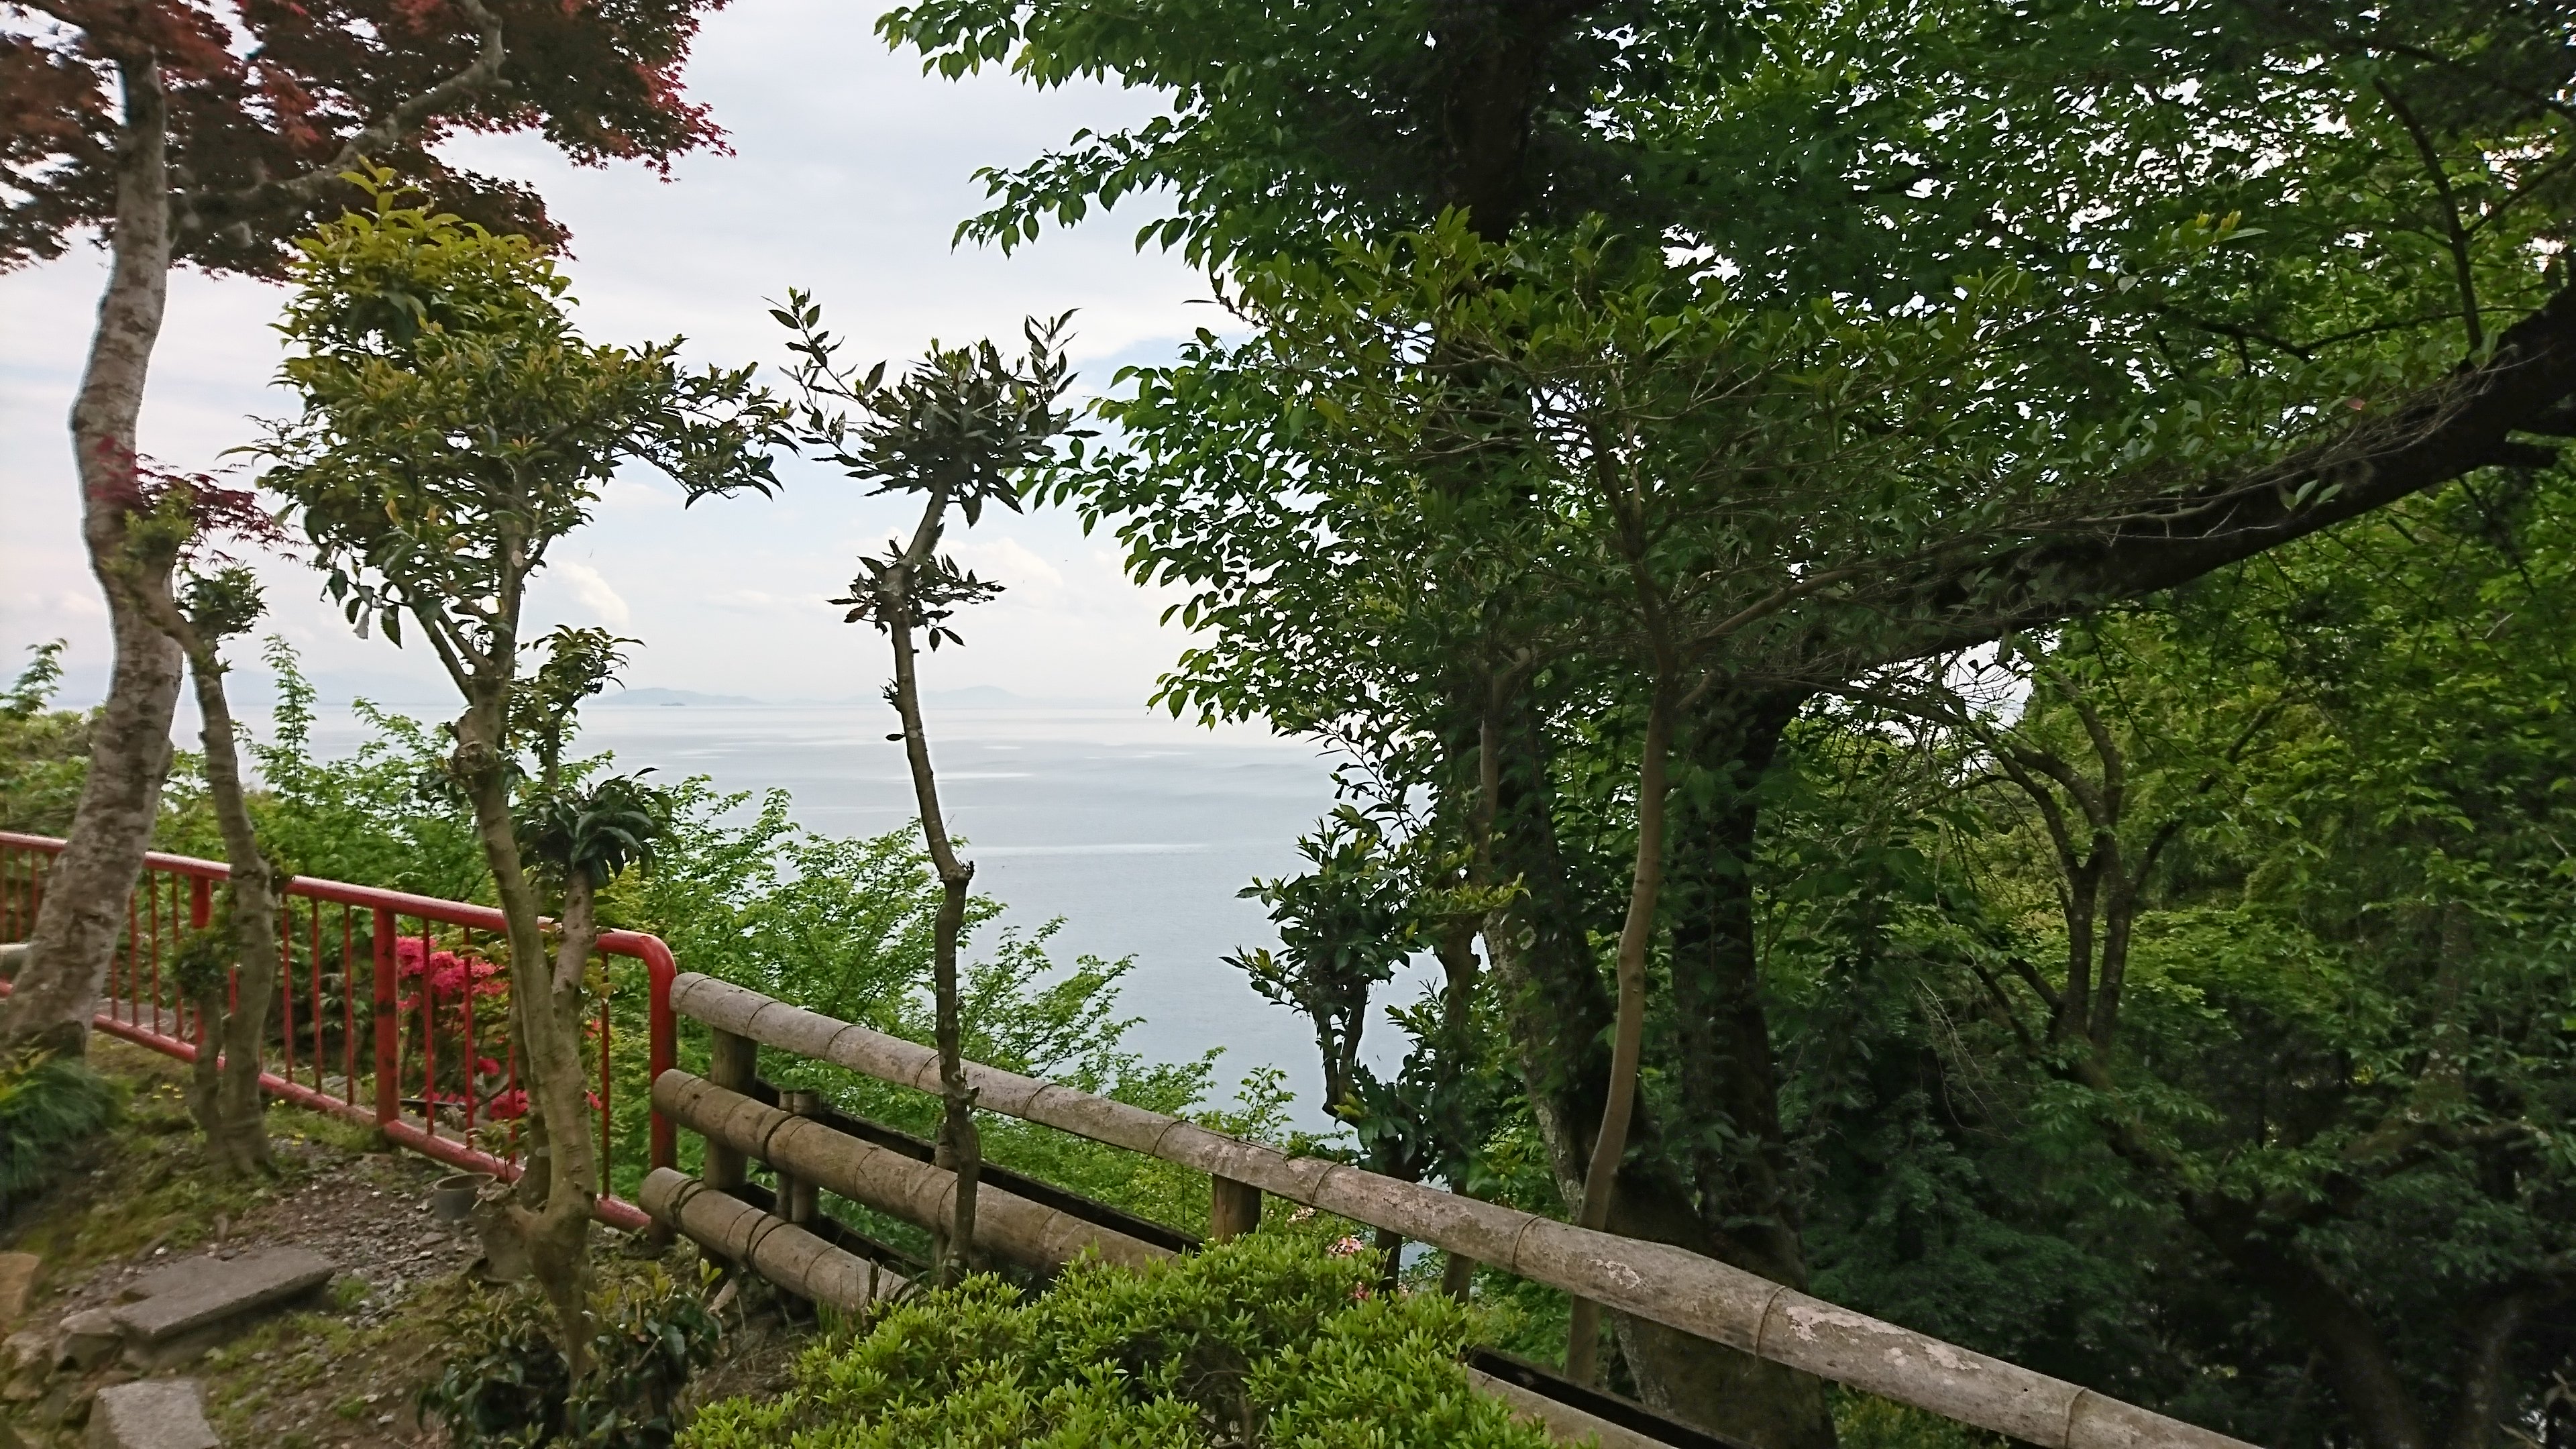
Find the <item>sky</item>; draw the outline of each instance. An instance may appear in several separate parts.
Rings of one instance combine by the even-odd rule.
[[[743,0],[709,18],[686,75],[692,98],[711,104],[736,154],[691,156],[666,181],[640,166],[574,169],[535,139],[465,138],[445,148],[451,159],[536,183],[571,231],[577,323],[592,340],[630,342],[684,335],[694,360],[774,367],[786,354],[764,300],[809,288],[858,358],[909,358],[934,340],[1017,339],[1022,317],[1078,309],[1071,352],[1084,390],[1104,390],[1118,365],[1169,358],[1178,339],[1216,321],[1205,281],[1175,258],[1131,247],[1151,199],[1014,252],[949,244],[956,222],[980,208],[976,167],[1024,161],[1084,128],[1118,128],[1154,114],[1156,95],[1087,84],[1043,93],[1000,73],[948,82],[885,50],[868,29],[874,9],[800,0]],[[885,674],[883,643],[825,601],[846,591],[856,557],[908,526],[905,507],[808,465],[786,463],[784,496],[682,505],[676,488],[647,473],[614,482],[590,527],[561,544],[534,597],[535,632],[559,622],[605,626],[639,639],[628,683],[784,701],[874,695]],[[65,704],[92,703],[104,689],[106,614],[78,543],[76,490],[65,423],[104,275],[104,253],[86,246],[51,264],[0,276],[0,679],[40,640],[67,639]],[[1036,700],[1141,703],[1185,639],[1157,618],[1171,599],[1127,581],[1113,539],[1085,536],[1069,512],[991,513],[952,552],[1009,592],[961,620],[966,642],[924,662],[927,688],[999,687]],[[167,467],[202,470],[258,435],[252,418],[290,411],[287,395],[267,385],[281,354],[271,324],[285,294],[270,284],[176,272],[141,423],[141,450]],[[263,563],[272,620],[319,680],[365,687],[380,698],[438,699],[447,689],[425,653],[355,638],[300,563]]]

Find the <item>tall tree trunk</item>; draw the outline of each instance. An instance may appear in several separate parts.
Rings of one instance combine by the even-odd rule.
[[[1521,881],[1523,894],[1486,923],[1488,958],[1504,990],[1507,1020],[1554,1176],[1567,1203],[1577,1202],[1608,1077],[1607,1039],[1615,1012],[1590,946],[1591,933],[1607,930],[1566,876],[1553,828],[1547,749],[1539,722],[1525,700],[1512,700],[1491,729],[1493,814],[1491,849],[1496,877]],[[1777,1368],[1738,1350],[1644,1320],[1612,1315],[1628,1370],[1643,1400],[1681,1419],[1762,1449],[1832,1449],[1834,1430],[1817,1380]],[[1725,1247],[1710,1234],[1689,1183],[1672,1170],[1651,1115],[1639,1109],[1632,1118],[1631,1142],[1637,1146],[1619,1170],[1607,1225],[1609,1231],[1723,1258]],[[1692,844],[1675,841],[1675,878],[1691,861]]]
[[[151,621],[149,604],[168,600],[169,576],[125,582],[127,512],[134,503],[136,429],[151,354],[163,321],[172,244],[165,152],[167,110],[155,59],[146,55],[117,60],[126,113],[118,144],[111,272],[70,426],[83,495],[83,538],[109,608],[114,655],[108,700],[91,740],[88,770],[66,848],[49,872],[29,951],[0,1019],[0,1051],[29,1046],[75,1054],[85,1051],[89,1025],[126,921],[126,906],[148,849],[172,750],[170,732],[182,667],[181,650]]]
[[[1589,1153],[1577,1224],[1599,1230],[1607,1225],[1636,1100],[1643,1043],[1647,959],[1655,931],[1663,867],[1669,746],[1674,704],[1669,683],[1660,679],[1649,707],[1639,761],[1636,813],[1637,836],[1631,875],[1631,891],[1616,954],[1616,999],[1611,1057],[1600,1122]],[[1599,1305],[1579,1298],[1572,1306],[1565,1366],[1568,1377],[1581,1384],[1592,1384],[1597,1372]]]
[[[582,1040],[583,978],[597,934],[594,887],[580,870],[568,870],[558,950],[550,967],[538,897],[520,856],[509,799],[507,715],[509,681],[484,685],[458,722],[454,770],[472,800],[478,832],[504,912],[510,949],[511,1021],[536,1122],[516,1202],[501,1207],[493,1220],[515,1236],[558,1321],[559,1345],[576,1374],[587,1371],[589,1355],[587,1234],[599,1184]],[[515,639],[494,640],[488,656],[507,665],[515,656]]]
[[[188,659],[202,718],[201,734],[210,799],[224,840],[229,866],[230,908],[237,958],[230,1004],[200,1048],[198,1091],[191,1105],[217,1164],[228,1172],[248,1176],[272,1167],[260,1078],[264,1038],[281,972],[275,873],[259,845],[242,786],[236,734],[223,685],[224,668],[213,643],[189,631],[179,636]],[[206,1060],[221,1050],[220,1072],[207,1082]]]
[[[1760,978],[1752,868],[1759,824],[1759,787],[1800,699],[1793,694],[1718,696],[1693,720],[1693,761],[1703,777],[1689,807],[1677,811],[1671,848],[1675,917],[1672,970],[1677,1054],[1670,1070],[1691,1129],[1690,1178],[1707,1253],[1733,1265],[1803,1291],[1808,1279],[1778,1104],[1778,1076]],[[1726,1392],[1767,1408],[1748,1436],[1763,1444],[1830,1445],[1834,1434],[1824,1382],[1812,1376],[1748,1357],[1734,1364]]]
[[[973,1114],[973,1095],[963,1075],[962,1031],[957,954],[974,866],[958,859],[944,825],[921,712],[907,597],[888,613],[895,669],[894,694],[926,844],[941,884],[942,898],[934,923],[934,1036],[940,1071],[943,1113],[935,1144],[935,1164],[956,1175],[950,1223],[935,1245],[936,1278],[945,1287],[972,1269],[981,1142]],[[940,502],[934,501],[924,530],[934,536]]]

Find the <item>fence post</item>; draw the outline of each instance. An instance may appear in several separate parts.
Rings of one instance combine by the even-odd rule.
[[[371,908],[373,923],[373,1050],[375,1081],[375,1115],[380,1130],[394,1123],[400,1115],[396,962],[397,922],[392,912],[380,906]]]
[[[206,930],[211,922],[211,880],[203,876],[193,876],[190,881],[189,927],[193,930]]]
[[[1219,1176],[1211,1176],[1212,1190],[1209,1241],[1220,1241],[1254,1231],[1258,1228],[1262,1213],[1263,1197],[1261,1190],[1253,1185]]]
[[[716,1028],[712,1033],[709,1081],[734,1092],[750,1096],[756,1075],[758,1045],[751,1039]],[[738,1191],[746,1182],[746,1163],[744,1155],[709,1138],[705,1144],[703,1179],[710,1188],[730,1194]]]
[[[779,1215],[793,1225],[810,1226],[819,1215],[818,1186],[813,1181],[791,1176],[782,1169],[779,1173]],[[781,1093],[780,1108],[793,1118],[814,1116],[820,1108],[820,1093],[808,1090],[790,1090]]]
[[[676,1066],[677,1030],[670,994],[677,967],[666,946],[656,938],[645,937],[639,953],[645,965],[648,983],[648,1093],[651,1079]],[[656,1107],[650,1114],[648,1169],[677,1167],[676,1133],[672,1122]]]

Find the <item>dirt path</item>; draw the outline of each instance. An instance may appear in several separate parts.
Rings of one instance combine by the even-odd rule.
[[[413,1396],[437,1366],[440,1321],[470,1293],[459,1272],[478,1255],[470,1236],[449,1231],[426,1212],[426,1192],[446,1170],[429,1161],[377,1148],[365,1130],[308,1112],[274,1106],[269,1117],[281,1172],[272,1183],[246,1184],[215,1181],[179,1095],[182,1063],[102,1036],[92,1046],[92,1062],[131,1091],[122,1123],[89,1145],[51,1189],[0,1225],[0,1249],[35,1253],[44,1261],[28,1308],[15,1328],[47,1333],[68,1313],[109,1304],[134,1276],[194,1254],[297,1245],[319,1253],[339,1270],[321,1297],[297,1310],[264,1318],[181,1373],[206,1384],[209,1416],[228,1446],[377,1449],[435,1443],[413,1415]],[[106,1384],[138,1377],[123,1367],[103,1366],[89,1373],[17,1370],[0,1389],[0,1418],[27,1448],[77,1443],[89,1396]]]
[[[33,1252],[44,1263],[10,1345],[51,1344],[65,1315],[110,1303],[135,1276],[193,1255],[295,1245],[318,1253],[338,1270],[325,1291],[306,1305],[247,1324],[240,1336],[192,1365],[155,1375],[196,1377],[206,1388],[208,1416],[228,1449],[427,1449],[447,1443],[444,1431],[418,1421],[418,1391],[439,1372],[458,1323],[494,1294],[465,1276],[480,1251],[470,1231],[438,1222],[427,1210],[427,1191],[450,1168],[383,1148],[369,1128],[275,1104],[268,1118],[280,1174],[265,1184],[226,1182],[211,1172],[180,1094],[185,1065],[130,1044],[99,1036],[90,1060],[130,1093],[119,1125],[91,1143],[44,1194],[0,1222],[0,1251]],[[81,1444],[89,1399],[99,1388],[141,1376],[113,1363],[85,1372],[26,1366],[0,1352],[0,1449],[70,1449]],[[774,1310],[726,1314],[727,1339],[718,1362],[693,1385],[698,1395],[779,1392],[807,1328]],[[599,1234],[603,1268],[623,1258],[634,1240]],[[690,1249],[679,1248],[664,1266],[691,1276]],[[738,1302],[775,1305],[756,1283]]]

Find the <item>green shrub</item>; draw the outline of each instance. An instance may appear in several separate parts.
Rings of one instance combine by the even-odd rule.
[[[462,1317],[451,1326],[456,1346],[439,1377],[421,1390],[421,1415],[441,1421],[457,1449],[533,1449],[554,1444],[579,1449],[667,1449],[675,1439],[679,1395],[693,1372],[711,1360],[720,1329],[700,1294],[653,1266],[635,1278],[607,1287],[595,1304],[591,1371],[575,1382],[553,1336],[555,1319],[539,1293],[523,1288]]]
[[[690,1449],[905,1449],[932,1444],[963,1449],[1146,1449],[1223,1444],[1331,1449],[1395,1446],[1542,1449],[1548,1437],[1469,1388],[1458,1358],[1465,1346],[1490,1336],[1485,1315],[1438,1294],[1377,1295],[1374,1253],[1333,1254],[1315,1236],[1266,1233],[1232,1240],[1140,1273],[1089,1263],[1069,1269],[1048,1291],[1026,1302],[991,1276],[919,1296],[886,1311],[861,1336],[818,1344],[798,1363],[794,1390],[767,1403],[738,1399],[710,1405],[680,1441]]]
[[[115,1117],[118,1101],[114,1087],[79,1059],[38,1055],[0,1063],[0,1213],[41,1189],[67,1161],[66,1149],[108,1125]]]
[[[32,648],[33,659],[0,696],[0,830],[59,836],[68,830],[85,778],[91,719],[86,713],[54,709],[52,703],[62,676],[60,657],[64,647],[59,639]]]

